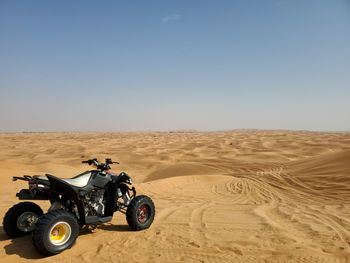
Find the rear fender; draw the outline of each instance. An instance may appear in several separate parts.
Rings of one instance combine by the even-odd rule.
[[[66,182],[57,177],[56,177],[52,175],[46,174],[47,178],[49,179],[51,191],[55,197],[56,200],[59,200],[59,195],[63,195],[71,200],[73,200],[77,207],[79,215],[79,220],[81,224],[85,224],[85,217],[84,206],[80,198],[79,197],[78,189],[75,188]]]

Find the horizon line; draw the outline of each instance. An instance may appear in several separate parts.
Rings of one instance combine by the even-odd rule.
[[[235,129],[225,129],[211,130],[189,129],[180,129],[158,130],[99,130],[74,130],[68,131],[70,130],[42,131],[38,130],[26,131],[0,131],[0,134],[30,134],[41,133],[39,134],[48,133],[214,133],[235,132],[252,132],[256,131],[265,132],[273,132],[277,131],[282,132],[305,132],[328,133],[350,133],[350,130],[320,130],[298,129],[286,129],[280,128],[276,129],[266,128],[262,129],[258,128],[237,128]]]

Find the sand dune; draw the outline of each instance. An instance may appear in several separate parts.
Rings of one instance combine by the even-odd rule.
[[[29,236],[12,240],[7,238],[0,226],[0,244],[3,249],[0,253],[0,262],[16,262],[37,259],[44,262],[209,262],[350,262],[350,133],[333,133],[241,130],[240,131],[207,133],[192,132],[170,133],[38,133],[0,134],[0,182],[2,186],[0,210],[1,217],[16,201],[15,194],[25,183],[11,183],[11,175],[52,173],[62,177],[71,177],[88,168],[79,162],[90,157],[104,158],[109,157],[120,161],[121,165],[116,167],[116,171],[124,170],[132,176],[139,192],[151,196],[155,201],[157,212],[154,224],[150,229],[140,232],[130,232],[123,214],[117,214],[111,223],[99,226],[94,232],[82,232],[73,248],[53,257],[43,258],[34,250]],[[40,202],[45,209],[48,203]]]
[[[220,170],[211,167],[206,165],[193,164],[187,163],[178,163],[180,164],[168,165],[158,168],[156,171],[149,173],[145,181],[152,181],[154,180],[168,178],[176,176],[196,175],[215,174],[220,174]]]

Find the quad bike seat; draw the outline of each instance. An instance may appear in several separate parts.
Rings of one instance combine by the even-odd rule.
[[[91,176],[91,172],[89,171],[87,171],[83,173],[76,176],[72,178],[62,178],[58,177],[60,179],[73,186],[78,187],[83,187],[87,185]],[[46,180],[48,180],[47,176],[39,176],[37,175],[33,177],[40,180],[48,181]],[[45,175],[49,175],[51,174],[47,174]],[[50,175],[53,176],[55,175]],[[56,177],[58,176],[54,176]]]

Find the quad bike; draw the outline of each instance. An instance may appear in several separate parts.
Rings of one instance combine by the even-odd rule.
[[[112,220],[114,212],[119,211],[126,214],[126,219],[130,229],[136,231],[149,228],[153,221],[155,213],[155,207],[153,201],[145,195],[136,196],[136,191],[129,176],[122,171],[118,176],[110,172],[110,164],[117,163],[107,158],[105,163],[99,163],[96,158],[81,162],[96,166],[96,169],[82,173],[70,179],[59,178],[52,175],[40,176],[36,175],[32,176],[13,177],[14,181],[19,180],[28,181],[30,189],[22,189],[15,195],[21,200],[49,200],[51,204],[48,212],[44,214],[42,209],[36,204],[32,202],[21,202],[9,209],[3,220],[3,228],[9,237],[16,238],[32,232],[32,241],[39,253],[48,256],[60,253],[74,244],[78,236],[80,227],[90,226],[92,227]]]

